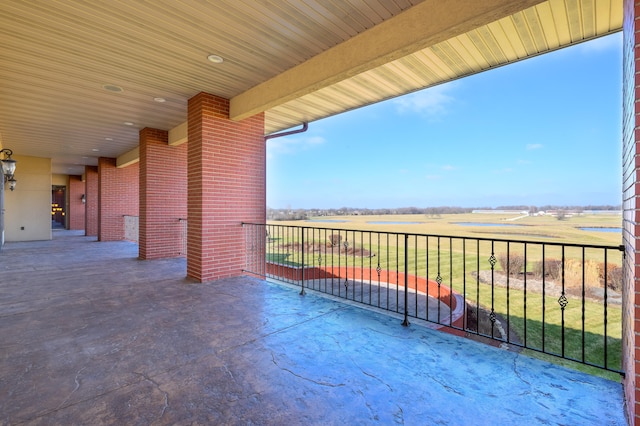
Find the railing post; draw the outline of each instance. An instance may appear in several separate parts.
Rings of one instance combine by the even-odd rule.
[[[405,238],[404,245],[404,319],[402,323],[403,326],[409,326],[408,315],[408,272],[408,241],[409,237],[408,234],[404,234]]]
[[[301,276],[301,288],[300,295],[305,295],[304,282],[305,284],[305,241],[304,239],[305,229],[303,226],[301,229],[301,261],[302,265]]]

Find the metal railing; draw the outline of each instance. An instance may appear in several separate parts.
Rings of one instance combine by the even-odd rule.
[[[455,334],[476,336],[483,340],[532,350],[615,372],[621,372],[621,324],[622,246],[610,246],[419,234],[243,223],[246,248],[245,272],[301,286],[301,295],[309,289],[400,314],[406,326],[412,318],[434,323]]]

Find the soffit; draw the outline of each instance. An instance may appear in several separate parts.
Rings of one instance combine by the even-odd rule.
[[[54,174],[81,174],[84,165],[96,165],[98,156],[116,157],[137,147],[139,129],[147,127],[171,130],[186,120],[187,100],[202,91],[231,99],[420,4],[423,0],[219,0],[208,2],[162,0],[115,2],[53,0],[25,2],[0,2],[0,143],[19,154],[52,158]],[[619,30],[622,24],[622,0],[551,0],[437,44],[266,110],[266,133],[270,133],[450,80]],[[210,52],[224,57],[224,64],[214,65],[205,59]],[[102,89],[105,84],[121,86],[125,92],[115,93]],[[165,103],[153,102],[155,97],[165,98]]]
[[[476,73],[619,31],[622,26],[623,13],[622,0],[550,0],[540,4],[447,40],[315,92],[267,111],[267,132],[274,132],[297,124],[304,121],[311,121],[443,83]]]

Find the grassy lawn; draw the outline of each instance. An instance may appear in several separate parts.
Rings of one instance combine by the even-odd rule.
[[[571,294],[568,267],[571,263],[578,265],[577,275],[584,275],[588,261],[620,266],[622,258],[620,251],[586,248],[563,247],[536,243],[555,243],[617,246],[621,244],[621,233],[582,231],[579,227],[608,228],[621,227],[621,216],[576,216],[561,221],[552,217],[527,217],[512,221],[513,215],[465,214],[429,217],[422,215],[323,217],[322,220],[342,220],[347,222],[314,222],[310,221],[270,222],[270,225],[287,225],[309,227],[304,232],[304,241],[307,245],[303,262],[302,251],[294,245],[302,242],[302,231],[285,228],[273,228],[267,250],[268,260],[295,265],[322,266],[352,266],[403,272],[405,268],[405,246],[409,274],[433,279],[441,278],[444,285],[449,285],[465,296],[469,303],[495,312],[509,321],[504,326],[513,330],[527,347],[603,366],[605,358],[604,306],[602,302],[586,300],[568,295],[568,303],[563,311],[556,295],[544,295],[529,288],[526,294],[521,289],[492,286],[477,279],[477,271],[491,271],[490,256],[526,256],[526,270],[530,272],[545,259],[565,259],[566,291]],[[619,305],[607,304],[606,361],[610,368],[619,369],[621,360],[621,310]],[[336,246],[325,248],[332,235],[340,235],[341,254]],[[578,368],[611,378],[617,375],[580,365]],[[518,225],[506,227],[482,226],[482,223]],[[493,238],[515,240],[519,242],[484,241]],[[493,269],[500,272],[504,266],[498,260]],[[362,256],[362,247],[370,251],[373,256]],[[461,226],[458,222],[474,222],[476,226]],[[550,357],[553,362],[568,363],[559,358]],[[527,351],[536,356],[549,358],[534,351]],[[598,282],[587,282],[588,286],[598,286]],[[401,233],[422,234],[406,237]],[[406,225],[398,222],[419,222]],[[343,253],[349,248],[353,250],[348,254]],[[577,364],[569,362],[575,369]]]

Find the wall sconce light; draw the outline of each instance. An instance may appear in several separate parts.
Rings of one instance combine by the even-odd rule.
[[[84,204],[86,204],[86,198],[85,194],[82,194],[81,198],[81,202]]]
[[[13,151],[10,149],[1,149],[0,154],[4,154],[5,159],[0,160],[2,164],[3,182],[9,182],[9,186],[11,191],[15,190],[16,182],[18,182],[14,179],[14,175],[16,167],[16,160],[14,160],[10,157],[13,155]]]

